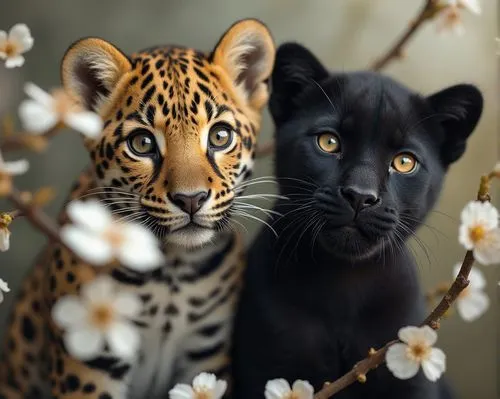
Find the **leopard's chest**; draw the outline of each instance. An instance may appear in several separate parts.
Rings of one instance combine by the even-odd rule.
[[[227,245],[211,254],[202,254],[204,258],[197,258],[194,253],[187,256],[171,258],[169,264],[151,275],[146,282],[132,288],[141,299],[144,305],[140,316],[136,318],[135,323],[140,328],[142,336],[141,352],[132,370],[130,383],[132,398],[148,396],[152,398],[164,395],[174,382],[188,382],[193,376],[193,354],[201,353],[205,350],[227,340],[229,336],[229,327],[240,282],[241,266],[240,251],[232,243],[231,248]]]

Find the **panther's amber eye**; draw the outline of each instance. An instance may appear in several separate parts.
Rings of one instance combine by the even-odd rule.
[[[142,156],[155,154],[157,150],[156,143],[154,136],[149,132],[145,130],[141,130],[131,134],[128,140],[128,144],[131,150],[137,155]]]
[[[335,134],[331,133],[324,133],[318,136],[317,137],[317,143],[320,149],[325,152],[330,153],[336,153],[340,151],[340,143],[338,138]]]
[[[230,146],[233,140],[233,131],[228,125],[224,124],[216,124],[210,129],[208,139],[210,147],[214,150],[219,151],[224,149]]]
[[[412,154],[408,153],[401,153],[396,155],[393,160],[391,165],[393,169],[400,173],[405,174],[412,173],[410,172],[414,171],[418,163],[416,159]]]

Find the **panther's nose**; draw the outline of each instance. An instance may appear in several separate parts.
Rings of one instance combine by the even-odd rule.
[[[172,194],[171,198],[173,203],[185,212],[191,215],[195,214],[202,206],[208,198],[208,191],[202,191],[197,193],[176,193]]]
[[[347,201],[356,212],[358,212],[366,208],[373,206],[379,202],[379,199],[376,192],[372,190],[364,189],[354,186],[340,188],[340,192],[343,198],[347,200]]]

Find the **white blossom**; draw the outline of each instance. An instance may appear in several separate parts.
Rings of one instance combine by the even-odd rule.
[[[461,11],[464,9],[474,14],[479,15],[481,11],[479,0],[446,0],[441,11],[439,13],[437,17],[437,25],[438,31],[450,30],[458,35],[462,35],[466,32],[462,21]]]
[[[5,195],[9,193],[11,188],[11,176],[23,174],[29,169],[29,164],[27,160],[23,159],[15,161],[8,162],[3,159],[1,152],[0,153],[0,196]]]
[[[64,338],[65,347],[72,356],[82,360],[89,360],[101,354],[107,341],[112,353],[121,358],[131,358],[136,354],[140,344],[140,333],[135,325],[130,321],[141,312],[141,301],[137,296],[131,293],[118,291],[111,277],[103,275],[84,285],[81,290],[81,297],[70,295],[61,297],[52,308],[52,317],[57,326],[64,330]]]
[[[472,250],[475,259],[484,265],[494,264],[500,262],[500,229],[498,226],[498,211],[490,202],[470,201],[461,212],[461,224],[459,230],[459,242],[468,250]]]
[[[0,30],[0,59],[5,60],[5,66],[8,68],[20,67],[24,64],[25,60],[24,56],[22,54],[30,50],[33,46],[34,40],[27,25],[23,24],[16,24],[10,29],[9,33]]]
[[[10,234],[11,234],[8,228],[0,225],[0,252],[4,252],[9,250],[10,244]]]
[[[43,134],[59,124],[64,124],[90,138],[95,138],[101,134],[103,127],[103,122],[100,116],[93,112],[82,109],[64,90],[60,89],[53,90],[51,95],[33,83],[26,83],[24,88],[26,93],[30,98],[22,102],[19,108],[19,116],[26,130],[34,134]]]
[[[221,399],[227,388],[227,383],[223,380],[218,380],[215,375],[203,372],[196,376],[193,380],[192,385],[184,384],[176,384],[169,392],[169,399]]]
[[[314,394],[314,390],[312,386],[308,381],[302,380],[296,380],[290,388],[289,382],[281,378],[268,381],[265,387],[265,399],[313,399]]]
[[[4,299],[4,292],[6,293],[10,292],[10,290],[8,286],[7,282],[3,281],[5,280],[0,279],[0,303],[2,303]]]
[[[399,338],[403,343],[397,343],[390,346],[386,354],[386,358],[387,366],[394,376],[400,379],[408,379],[413,377],[417,374],[420,367],[422,367],[424,374],[429,380],[434,381],[438,380],[446,368],[446,357],[443,351],[433,346],[437,340],[437,334],[430,326],[416,327],[409,326],[400,329],[398,334]]]
[[[115,260],[128,267],[137,271],[148,271],[162,265],[163,255],[158,245],[158,241],[151,231],[140,225],[131,223],[123,223],[114,221],[110,213],[98,200],[90,200],[85,202],[75,201],[70,203],[66,209],[70,218],[75,224],[62,226],[61,235],[65,243],[78,255],[85,260],[95,265],[103,265]]]
[[[460,316],[466,321],[471,322],[477,319],[486,312],[489,306],[490,302],[488,295],[483,291],[486,285],[486,281],[483,275],[479,269],[473,267],[469,274],[469,284],[460,294],[456,301],[457,309]],[[454,276],[456,277],[460,271],[461,263],[454,266]]]

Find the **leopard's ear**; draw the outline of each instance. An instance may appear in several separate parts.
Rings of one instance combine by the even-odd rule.
[[[273,39],[267,27],[260,21],[253,19],[245,19],[234,24],[224,33],[212,53],[211,58],[213,63],[223,68],[240,94],[252,108],[259,110],[267,103],[269,96],[269,88],[268,81],[272,72],[275,55],[275,47]]]
[[[110,102],[113,93],[117,88],[118,83],[123,76],[133,68],[127,56],[114,46],[106,41],[98,38],[84,38],[71,45],[64,56],[61,69],[63,85],[66,91],[86,109],[101,113],[105,105]]]

